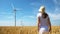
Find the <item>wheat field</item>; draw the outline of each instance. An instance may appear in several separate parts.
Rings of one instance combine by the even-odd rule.
[[[13,27],[15,26],[0,26],[0,34],[38,34],[37,27],[38,26],[22,26],[24,27],[19,26]],[[52,26],[52,29],[50,34],[60,34],[60,26]]]

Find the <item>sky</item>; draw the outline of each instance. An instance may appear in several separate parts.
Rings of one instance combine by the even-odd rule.
[[[44,5],[46,10],[45,10],[48,15],[49,15],[51,23],[53,26],[60,26],[60,0],[0,0],[0,26],[15,26],[14,17],[14,9],[17,9],[16,14],[16,25],[19,26],[37,26],[37,19],[36,19],[38,11],[40,7],[40,6]]]

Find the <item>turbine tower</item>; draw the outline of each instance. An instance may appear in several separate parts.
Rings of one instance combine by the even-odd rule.
[[[15,8],[12,2],[11,4],[14,14],[14,19],[15,25],[16,27],[16,11],[17,11],[21,10],[19,8]]]

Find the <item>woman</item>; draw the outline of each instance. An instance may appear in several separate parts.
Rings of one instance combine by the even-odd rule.
[[[49,34],[49,33],[51,30],[51,25],[50,20],[48,15],[45,11],[45,7],[43,6],[41,6],[39,10],[39,13],[37,15],[38,26],[38,30],[39,34]]]

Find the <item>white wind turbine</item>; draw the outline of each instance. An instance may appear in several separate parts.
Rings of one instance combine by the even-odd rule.
[[[11,5],[11,6],[13,10],[14,14],[14,19],[15,25],[16,27],[16,11],[17,11],[21,10],[19,8],[15,8],[12,2]]]
[[[21,21],[21,26],[23,27],[24,26],[23,21],[22,19]]]

